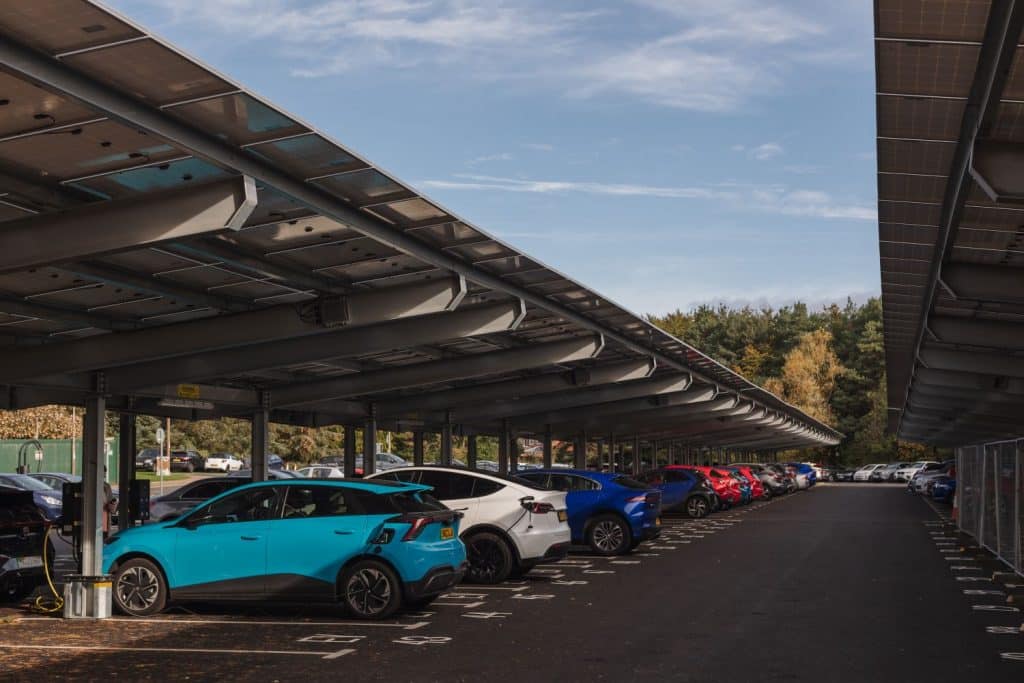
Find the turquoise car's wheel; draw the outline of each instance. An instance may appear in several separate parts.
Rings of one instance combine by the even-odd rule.
[[[156,614],[162,611],[166,605],[167,595],[167,587],[162,573],[154,563],[144,558],[133,558],[118,566],[113,578],[113,605],[121,612],[127,615],[140,617]]]
[[[632,534],[628,525],[618,515],[600,515],[592,521],[588,529],[587,536],[588,544],[595,553],[607,556],[628,553],[632,545]]]
[[[467,580],[474,583],[491,584],[499,583],[505,580],[513,570],[513,557],[512,552],[505,541],[499,536],[493,533],[481,532],[472,535],[465,539],[469,568],[466,575]]]
[[[363,560],[354,564],[346,571],[341,583],[343,604],[353,616],[363,619],[380,619],[388,617],[398,609],[401,603],[401,585],[396,575],[387,565],[373,560]]]

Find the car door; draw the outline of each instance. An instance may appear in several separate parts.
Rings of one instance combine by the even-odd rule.
[[[248,599],[261,598],[265,593],[265,582],[269,525],[272,519],[280,516],[281,493],[278,487],[260,486],[237,491],[200,507],[174,527],[175,542],[172,592],[177,598]]]
[[[281,518],[269,522],[267,554],[267,594],[269,599],[294,600],[333,600],[339,570],[348,559],[366,548],[370,531],[352,491],[343,487],[311,482],[307,484],[282,486],[283,500]]]
[[[666,470],[664,474],[665,478],[665,484],[662,488],[662,504],[663,508],[668,509],[674,508],[684,502],[687,496],[696,483],[696,478],[691,475],[691,473],[680,470]]]

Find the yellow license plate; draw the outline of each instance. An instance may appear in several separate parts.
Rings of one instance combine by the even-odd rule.
[[[559,522],[565,522],[567,519],[567,512],[564,510],[558,510],[557,513],[557,517]]]
[[[656,517],[656,526],[660,526],[662,522],[659,516],[657,519]]]
[[[443,540],[450,540],[454,538],[454,529],[450,527],[441,527],[440,538]]]

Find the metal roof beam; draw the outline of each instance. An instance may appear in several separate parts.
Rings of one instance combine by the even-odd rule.
[[[158,109],[148,106],[65,64],[40,54],[9,39],[0,41],[0,61],[7,67],[47,87],[71,96],[133,127],[144,129],[201,158],[250,176],[296,199],[321,214],[335,219],[384,244],[439,268],[449,270],[487,288],[506,292],[553,313],[572,323],[597,333],[637,353],[655,356],[661,365],[687,371],[688,367],[677,358],[665,355],[614,329],[609,328],[577,312],[571,308],[448,254],[351,206],[323,189],[292,176],[255,156],[242,153],[225,141],[196,129]]]
[[[607,385],[591,389],[585,389],[516,400],[501,401],[490,405],[475,408],[469,407],[453,410],[453,418],[455,422],[477,422],[508,418],[542,411],[546,415],[557,415],[557,411],[568,409],[633,399],[637,399],[686,391],[693,384],[689,374],[674,374],[674,375],[627,383],[620,385]]]
[[[948,316],[932,316],[928,324],[928,328],[938,340],[945,343],[1005,350],[1024,350],[1024,323],[972,318],[960,318]],[[1020,289],[1024,294],[1024,286]]]
[[[959,263],[950,263],[943,266],[940,277],[942,283],[957,299],[995,302],[1024,303],[1024,269],[1010,266],[986,265]]]
[[[578,368],[562,372],[456,388],[389,399],[375,404],[381,415],[414,414],[424,411],[444,410],[470,404],[481,405],[501,399],[520,399],[572,389],[619,383],[628,383],[649,377],[654,369],[655,363],[649,358],[588,368]]]
[[[965,109],[943,199],[934,253],[930,263],[926,290],[922,301],[912,354],[920,351],[926,334],[928,318],[937,295],[937,287],[942,266],[952,252],[971,182],[969,171],[971,155],[977,138],[990,127],[1006,84],[1024,21],[1024,3],[1011,2],[993,2],[987,20],[983,43],[979,51],[977,65]],[[914,373],[910,372],[902,393],[905,401],[908,396]],[[915,359],[912,355],[908,362],[911,368],[915,368]]]
[[[236,348],[205,352],[161,361],[130,366],[107,371],[107,381],[112,391],[128,391],[154,385],[237,375],[296,364],[325,361],[402,348],[414,342],[430,343],[470,336],[481,330],[513,330],[523,314],[520,301],[498,304],[386,321],[380,324],[330,330],[324,333],[296,339],[284,339]]]
[[[256,189],[251,177],[238,177],[229,179],[127,199],[87,204],[75,208],[4,222],[3,227],[4,248],[0,252],[0,273],[8,273],[99,256],[199,234],[240,228],[256,206]]]
[[[954,390],[958,389],[971,391],[998,392],[1013,395],[1024,395],[1024,379],[1011,379],[994,374],[981,374],[970,372],[961,372],[931,368],[920,368],[918,372],[917,384],[926,387],[934,387]]]
[[[986,374],[1020,378],[1024,378],[1024,357],[993,353],[925,348],[918,354],[925,368]]]
[[[8,382],[49,375],[95,370],[184,355],[194,352],[251,345],[257,342],[322,334],[330,330],[314,304],[304,305],[282,305],[219,317],[202,319],[45,345],[0,356],[0,381]],[[448,310],[458,305],[465,293],[465,283],[462,279],[438,281],[409,287],[370,291],[350,296],[332,306],[339,322],[354,327],[392,319]]]
[[[645,419],[664,419],[667,414],[681,420],[687,417],[697,418],[714,412],[727,411],[737,408],[739,401],[735,396],[716,398],[715,388],[699,385],[677,393],[650,396],[568,409],[560,411],[519,416],[512,420],[514,426],[541,432],[547,424],[558,434],[579,434],[583,429],[591,433],[606,432],[629,433],[635,424]]]
[[[180,301],[207,308],[230,312],[241,312],[256,307],[251,301],[240,298],[221,295],[194,289],[163,279],[141,274],[121,267],[97,262],[82,261],[60,265],[62,270],[117,287],[125,288],[164,298]]]
[[[290,385],[274,389],[274,404],[280,408],[413,387],[497,374],[530,368],[588,359],[598,356],[604,345],[602,337],[588,337],[534,345],[521,348],[484,353],[453,359],[429,362],[355,374],[351,376]]]

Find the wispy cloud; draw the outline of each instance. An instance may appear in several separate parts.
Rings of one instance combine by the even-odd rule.
[[[510,161],[514,159],[513,154],[506,152],[499,153],[495,153],[476,157],[468,161],[466,165],[474,166],[483,163],[498,161]]]
[[[215,30],[218,40],[259,41],[288,60],[292,75],[305,78],[333,77],[360,69],[416,70],[420,77],[469,78],[506,81],[559,92],[575,99],[628,98],[666,107],[711,112],[733,111],[757,95],[776,93],[795,66],[819,48],[831,29],[808,13],[773,0],[607,0],[585,10],[567,11],[564,4],[535,0],[127,0],[111,0],[129,10],[142,2],[160,8],[172,22],[194,26],[197,32]],[[819,60],[856,61],[841,40],[836,40]]]
[[[757,160],[763,161],[772,159],[782,154],[784,150],[780,144],[776,143],[764,143],[753,148],[750,153],[753,158]]]
[[[432,179],[419,181],[417,185],[425,189],[460,191],[492,191],[543,194],[564,194],[575,193],[613,197],[635,197],[696,200],[717,200],[724,206],[742,210],[783,215],[832,219],[872,221],[878,219],[874,207],[864,204],[840,202],[824,191],[801,189],[790,189],[782,185],[748,185],[728,183],[710,186],[660,186],[633,184],[556,180],[540,180],[469,174],[456,174],[452,180]]]

